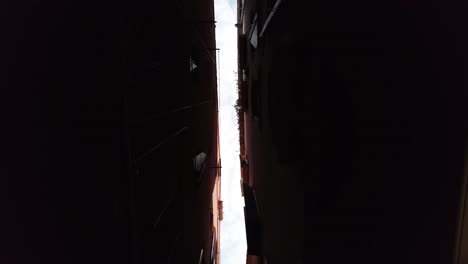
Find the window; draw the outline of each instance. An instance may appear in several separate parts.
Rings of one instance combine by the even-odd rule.
[[[205,262],[204,259],[205,261],[204,255],[204,251],[205,250],[201,249],[199,260],[199,264],[203,264]]]
[[[207,154],[203,152],[198,153],[193,160],[194,172],[195,170],[196,175],[196,179],[198,182],[201,181],[202,176],[206,167],[206,162]]]
[[[245,66],[247,63],[247,55],[246,42],[247,44],[246,36],[240,35],[238,45],[239,43],[238,50],[238,56],[241,67],[245,67]]]
[[[192,58],[191,56],[190,58],[190,72],[192,72],[198,67],[195,63],[195,62]]]
[[[258,42],[258,37],[257,14],[255,14],[255,15],[252,26],[250,30],[249,36],[251,45],[255,48],[257,48]]]
[[[215,239],[214,233],[212,233],[211,238],[211,246],[210,259],[210,263],[212,264],[214,263],[215,255],[214,249]]]
[[[218,216],[219,220],[223,220],[223,202],[222,200],[218,200]]]
[[[200,79],[199,73],[200,61],[201,63],[200,56],[200,51],[199,47],[195,46],[192,46],[190,58],[189,56],[189,69],[192,76],[192,80],[196,82],[198,82]]]
[[[193,159],[193,163],[195,171],[200,172],[203,168],[204,164],[205,166],[207,154],[203,152],[201,152]]]
[[[261,96],[261,88],[260,81],[258,80],[253,80],[252,87],[251,96],[252,94],[251,103],[252,107],[251,107],[253,115],[257,118],[261,117],[260,116],[260,112],[262,107]]]

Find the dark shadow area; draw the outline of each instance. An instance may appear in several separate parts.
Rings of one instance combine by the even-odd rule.
[[[218,193],[220,160],[218,141],[218,119],[214,8],[212,1],[76,1],[60,2],[8,1],[1,8],[5,46],[2,50],[2,87],[5,91],[5,119],[2,144],[6,163],[2,170],[2,191],[6,207],[2,212],[2,238],[1,263],[198,263],[202,248],[208,264],[218,258],[219,244],[212,244],[219,238]],[[193,160],[200,151],[208,153],[205,171],[196,172]],[[194,71],[191,62],[197,65]]]
[[[241,157],[248,157],[248,171],[242,170],[244,182],[256,191],[263,236],[261,254],[247,254],[249,263],[349,263],[461,263],[458,254],[465,249],[459,243],[462,191],[466,158],[467,115],[466,62],[466,15],[456,3],[417,3],[360,1],[356,2],[334,1],[245,1],[238,2],[239,72],[248,72],[248,77],[240,80],[240,100],[243,104],[241,146]]]
[[[468,118],[467,62],[468,53],[466,4],[452,1],[354,1],[244,0],[238,2],[239,96],[238,104],[242,174],[246,201],[248,244],[247,263],[464,263],[468,257],[465,209]],[[0,191],[3,200],[0,263],[192,263],[219,263],[220,222],[222,218],[222,202],[219,195],[221,157],[219,152],[215,28],[212,0],[172,1],[36,1],[18,0],[1,3],[2,61],[2,158]],[[202,152],[207,154],[200,168],[197,164],[196,157]]]

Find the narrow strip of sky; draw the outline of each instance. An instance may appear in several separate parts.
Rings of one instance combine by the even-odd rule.
[[[237,2],[234,0],[214,0],[215,4],[216,36],[217,46],[220,50],[218,61],[220,62],[219,68],[220,82],[219,80],[220,100],[219,112],[220,126],[220,142],[222,163],[223,165],[221,183],[221,197],[224,202],[224,218],[221,224],[221,240],[220,242],[221,264],[237,264],[246,262],[246,238],[244,216],[243,208],[244,204],[240,186],[239,143],[239,133],[237,125],[237,115],[234,106],[237,99],[236,79],[237,65],[237,31],[235,26],[237,17]]]

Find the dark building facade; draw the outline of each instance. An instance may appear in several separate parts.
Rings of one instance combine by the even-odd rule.
[[[220,213],[223,207],[220,198],[220,159],[218,132],[218,111],[214,9],[212,0],[190,1],[77,1],[59,2],[9,1],[3,9],[5,46],[2,52],[6,68],[3,86],[8,92],[8,99],[4,149],[8,154],[8,163],[1,174],[5,181],[1,193],[6,194],[2,233],[0,263],[219,263]]]
[[[241,161],[243,182],[249,185],[255,193],[262,237],[260,253],[248,254],[247,263],[463,263],[466,256],[466,232],[463,226],[464,188],[468,127],[467,118],[466,32],[466,11],[456,4],[440,1],[431,3],[416,1],[323,1],[239,0],[238,5],[239,93],[241,108]],[[247,236],[255,237],[247,223]]]

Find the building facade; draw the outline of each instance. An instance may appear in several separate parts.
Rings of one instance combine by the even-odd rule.
[[[238,0],[238,61],[239,103],[244,113],[240,115],[242,185],[246,202],[246,225],[249,248],[258,246],[256,238],[260,232],[261,251],[247,253],[247,263],[456,263],[462,263],[466,255],[463,244],[466,233],[463,228],[463,182],[466,164],[466,137],[468,133],[466,120],[466,77],[461,73],[467,52],[462,46],[467,44],[460,21],[467,22],[455,5],[438,2],[437,7],[424,3],[414,5],[396,1],[372,2],[320,1]],[[250,220],[252,204],[256,204],[259,225]],[[254,203],[246,196],[246,188],[254,194]]]
[[[8,206],[5,212],[6,229],[1,240],[10,246],[0,254],[0,263],[195,263],[200,264],[219,263],[220,213],[222,209],[220,198],[220,167],[217,78],[214,9],[213,0],[175,1],[104,1],[95,2],[77,1],[60,2],[47,0],[40,3],[7,1],[4,16],[10,55],[4,57],[8,69],[6,86],[11,92],[11,120],[22,120],[22,125],[11,125],[10,143],[4,146],[11,151],[23,149],[23,157],[12,155],[6,175],[5,193]]]

